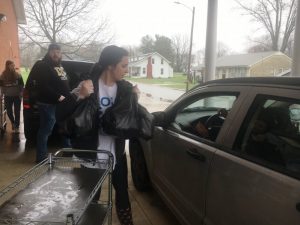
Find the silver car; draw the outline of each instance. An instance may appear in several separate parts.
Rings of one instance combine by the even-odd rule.
[[[154,113],[156,120],[153,139],[149,140],[138,139],[130,141],[130,151],[133,181],[138,190],[144,191],[153,186],[182,224],[189,225],[300,225],[300,219],[300,78],[283,77],[279,78],[237,78],[212,81],[192,89],[173,103],[163,112]]]

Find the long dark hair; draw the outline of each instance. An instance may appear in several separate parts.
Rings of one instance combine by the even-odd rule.
[[[110,66],[114,66],[118,64],[122,59],[124,56],[128,56],[129,55],[128,51],[123,48],[114,45],[110,45],[110,46],[105,47],[102,51],[98,61],[93,67],[90,74],[91,74],[91,78],[98,79],[99,77],[102,73],[104,71]]]
[[[5,64],[5,69],[2,74],[1,79],[5,82],[15,82],[18,78],[19,74],[14,70],[10,70],[9,66],[13,64],[14,64],[14,62],[10,60],[7,60]]]

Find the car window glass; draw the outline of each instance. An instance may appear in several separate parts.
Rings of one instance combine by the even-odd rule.
[[[215,141],[222,126],[225,120],[230,109],[231,109],[236,97],[235,95],[221,95],[211,96],[203,98],[200,97],[192,102],[181,107],[177,112],[173,126],[175,128],[183,131],[211,141]]]
[[[261,98],[258,98],[254,103],[251,111],[244,123],[241,130],[240,143],[237,143],[237,150],[248,156],[258,162],[269,165],[273,168],[278,168],[286,172],[300,176],[300,103],[298,100],[286,99],[282,100],[270,99],[270,97],[265,97]]]

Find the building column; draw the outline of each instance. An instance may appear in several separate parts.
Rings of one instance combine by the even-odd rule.
[[[217,24],[218,4],[218,0],[208,0],[207,20],[206,37],[205,58],[205,67],[204,82],[215,79],[216,62],[217,40]]]

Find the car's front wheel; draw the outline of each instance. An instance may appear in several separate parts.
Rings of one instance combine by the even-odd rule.
[[[142,192],[151,189],[151,184],[144,155],[143,150],[141,145],[137,139],[131,139],[129,142],[129,149],[131,164],[131,170],[132,178],[134,185],[137,190]]]

